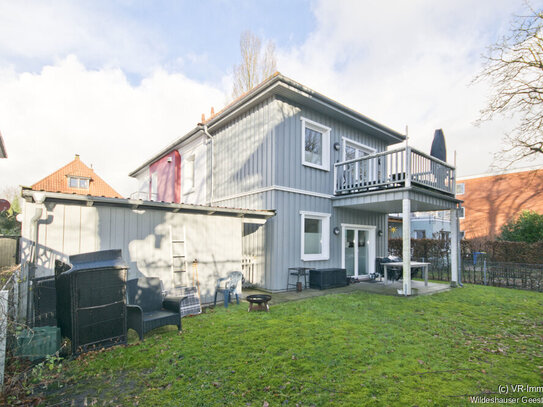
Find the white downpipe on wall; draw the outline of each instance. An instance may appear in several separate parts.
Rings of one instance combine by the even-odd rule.
[[[458,283],[458,271],[459,261],[458,263],[459,252],[458,248],[459,244],[459,232],[458,215],[458,211],[456,208],[450,210],[451,226],[451,284],[452,287],[456,287]]]

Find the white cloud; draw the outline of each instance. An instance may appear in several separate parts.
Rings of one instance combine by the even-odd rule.
[[[93,164],[95,171],[122,194],[126,196],[137,189],[127,174],[159,150],[194,127],[204,113],[208,114],[211,106],[221,106],[226,95],[216,88],[193,81],[180,74],[170,74],[163,70],[156,70],[136,86],[131,85],[122,70],[110,68],[89,71],[75,56],[70,56],[52,66],[45,66],[39,74],[24,73],[18,74],[11,70],[0,70],[0,126],[9,158],[0,162],[0,185],[6,186],[15,184],[31,185],[73,159],[74,154],[78,153],[86,164]]]
[[[503,133],[511,126],[511,120],[499,120],[476,127],[472,125],[484,103],[488,90],[485,84],[469,85],[480,67],[480,55],[497,37],[506,33],[512,14],[523,10],[521,3],[502,0],[441,2],[429,1],[400,1],[372,2],[324,0],[315,5],[317,27],[301,48],[279,51],[279,66],[281,72],[403,133],[408,124],[411,144],[429,153],[434,130],[444,128],[451,163],[454,149],[458,154],[458,169],[460,174],[485,172],[492,161],[492,153],[498,150]]]
[[[8,1],[0,2],[0,62],[9,63],[14,60],[34,61],[38,64],[42,62],[50,63],[53,58],[61,59],[70,54],[76,54],[80,60],[93,66],[121,66],[127,71],[142,74],[149,74],[158,64],[165,50],[159,34],[151,27],[145,25],[128,16],[116,14],[108,7],[108,3],[80,2],[58,0],[54,2],[48,1]]]

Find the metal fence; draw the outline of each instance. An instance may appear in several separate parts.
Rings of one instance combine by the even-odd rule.
[[[0,390],[3,389],[6,354],[7,343],[10,338],[9,337],[10,330],[13,330],[13,322],[16,320],[18,303],[18,293],[20,274],[20,267],[18,267],[4,285],[0,291]]]
[[[461,282],[467,283],[529,290],[543,292],[543,264],[531,264],[487,261],[484,255],[479,254],[478,256],[469,255],[462,258],[461,265]],[[430,263],[428,274],[428,278],[432,280],[443,281],[450,281],[450,266],[449,255],[445,257],[430,259],[419,258],[415,261],[425,261]]]

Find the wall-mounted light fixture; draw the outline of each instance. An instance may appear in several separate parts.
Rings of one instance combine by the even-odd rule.
[[[340,144],[339,142],[335,142],[333,146],[335,151],[339,151],[340,149]]]
[[[333,230],[334,235],[336,235],[336,236],[340,234],[340,230],[339,227],[335,227]]]
[[[383,235],[383,231],[381,230],[379,230],[377,234],[378,234],[379,237],[382,237]]]
[[[168,157],[167,162],[170,163],[172,162],[172,157]]]

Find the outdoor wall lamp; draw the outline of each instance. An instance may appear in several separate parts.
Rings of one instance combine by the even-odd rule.
[[[382,237],[383,235],[383,231],[381,230],[379,230],[377,234],[378,234],[379,237]]]
[[[335,142],[333,145],[335,151],[339,151],[340,149],[340,144],[339,142]]]
[[[336,235],[336,236],[340,234],[340,229],[337,227],[336,226],[333,230],[334,235]]]

